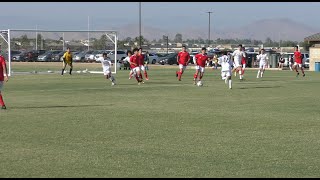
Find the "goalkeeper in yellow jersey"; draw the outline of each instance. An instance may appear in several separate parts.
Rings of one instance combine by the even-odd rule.
[[[63,58],[63,68],[61,74],[63,76],[67,63],[70,67],[70,69],[69,74],[72,75],[72,68],[73,70],[72,60],[73,56],[72,58],[72,53],[70,52],[70,48],[68,47],[66,52],[64,53]]]

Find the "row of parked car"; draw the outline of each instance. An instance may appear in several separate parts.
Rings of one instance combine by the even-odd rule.
[[[57,62],[62,61],[62,57],[65,52],[66,51],[58,50],[52,50],[48,51],[44,50],[36,50],[26,51],[12,50],[11,53],[11,61],[22,62]],[[78,62],[97,62],[98,58],[102,57],[102,53],[107,53],[112,62],[116,61],[115,60],[115,51],[113,50],[90,50],[88,51],[71,51],[73,55],[73,61]],[[149,63],[151,64],[155,64],[159,62],[159,56],[158,55],[154,53],[150,53],[149,56]],[[117,61],[119,61],[123,60],[127,56],[126,52],[128,51],[124,50],[117,50]]]

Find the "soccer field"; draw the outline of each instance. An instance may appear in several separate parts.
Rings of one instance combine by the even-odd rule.
[[[229,90],[220,77],[220,70],[207,69],[203,78],[204,86],[198,87],[192,84],[194,69],[187,69],[180,83],[175,76],[176,68],[166,68],[161,66],[156,68],[150,67],[149,74],[150,80],[139,86],[134,79],[128,80],[128,71],[119,71],[116,75],[117,85],[112,87],[110,81],[106,81],[102,74],[77,74],[61,76],[56,74],[13,75],[4,87],[3,94],[8,109],[0,111],[0,177],[320,177],[320,73],[306,71],[306,77],[295,77],[295,73],[290,71],[275,71],[267,70],[263,79],[256,79],[257,70],[246,70],[245,81],[241,82],[233,76],[233,89]],[[15,67],[20,70],[26,67]],[[78,70],[76,63],[74,72]]]

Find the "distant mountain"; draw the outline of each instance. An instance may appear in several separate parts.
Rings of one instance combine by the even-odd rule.
[[[296,22],[290,19],[281,18],[277,19],[266,19],[247,24],[237,29],[232,28],[216,30],[216,28],[211,31],[211,39],[222,38],[220,39],[233,38],[244,39],[244,38],[260,40],[264,41],[268,37],[275,41],[284,40],[302,41],[306,37],[313,34],[320,32],[320,30],[306,25],[305,24]],[[181,33],[184,39],[190,39],[197,38],[208,39],[208,28],[202,29],[192,27],[185,29],[177,30],[173,30],[167,31],[162,29],[149,27],[150,26],[143,26],[142,29],[142,35],[149,40],[162,38],[163,35],[168,34],[171,39],[173,39],[177,33]],[[136,24],[130,24],[130,25],[119,27],[119,38],[132,37],[138,36],[139,32],[139,26]]]
[[[228,38],[237,39],[249,39],[253,39],[265,41],[267,37],[270,37],[272,40],[277,41],[281,38],[281,40],[285,40],[302,41],[306,37],[313,34],[320,32],[320,30],[306,25],[305,24],[296,22],[290,19],[278,18],[280,19],[266,19],[247,24],[237,29],[233,28],[229,28],[221,29],[214,28],[211,33],[211,40],[219,38],[224,39]],[[170,39],[174,39],[174,38],[177,33],[181,33],[184,39],[192,39],[201,37],[203,40],[208,38],[208,28],[199,28],[191,26],[187,28],[183,29],[172,29],[158,28],[147,26],[142,26],[142,34],[146,39],[150,40],[162,38],[163,35],[168,35]],[[128,24],[123,26],[113,28],[119,32],[119,39],[123,39],[127,37],[136,38],[139,34],[139,24]],[[84,32],[82,33],[66,33],[64,34],[66,40],[70,40],[75,39],[79,40],[82,39],[84,40],[88,38],[88,33]],[[47,38],[58,39],[64,35],[62,33],[55,33],[42,33]],[[100,38],[102,34],[90,33],[90,37]],[[15,37],[20,36],[26,33],[21,32],[17,32],[12,36]],[[28,37],[35,37],[35,33],[27,33]]]

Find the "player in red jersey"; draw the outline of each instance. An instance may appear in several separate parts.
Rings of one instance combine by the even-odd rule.
[[[295,46],[295,50],[294,55],[295,61],[293,66],[293,70],[294,68],[297,74],[296,77],[298,77],[299,76],[298,67],[300,67],[302,74],[303,72],[303,77],[305,77],[304,69],[303,68],[302,63],[303,65],[302,60],[302,55],[300,51],[299,53],[299,47],[297,46]]]
[[[177,56],[177,61],[179,65],[179,71],[176,71],[176,76],[177,76],[179,81],[181,81],[181,77],[183,73],[186,68],[186,67],[189,63],[190,59],[190,55],[189,54],[186,50],[186,46],[182,46],[182,51],[179,52]]]
[[[202,81],[201,80],[204,74],[206,62],[208,61],[208,56],[206,54],[206,49],[204,46],[201,51],[202,52],[198,54],[195,56],[196,62],[195,60],[196,69],[196,73],[194,75],[194,85],[196,85],[197,77],[198,79],[198,75],[200,72],[200,75],[198,81]]]
[[[148,76],[146,69],[144,65],[144,54],[142,54],[142,48],[139,48],[139,61],[140,71],[143,71],[144,73],[144,75],[147,81],[148,79],[149,81]],[[143,81],[142,72],[141,74],[141,78]]]
[[[3,87],[4,81],[8,82],[8,73],[6,65],[5,59],[1,54],[0,56],[0,104],[2,109],[6,109],[5,103],[4,103],[3,99],[2,94],[1,92]],[[0,47],[0,53],[1,51],[1,45]]]
[[[247,55],[245,51],[245,47],[242,47],[242,50],[245,55],[246,56],[243,56],[241,61],[242,67],[242,76],[244,74],[246,66],[246,61]]]
[[[134,55],[133,54],[130,58],[130,67],[133,72],[134,75],[138,83],[139,86],[142,81],[141,78],[140,80],[141,74],[139,64],[139,49],[135,48],[133,51]]]

